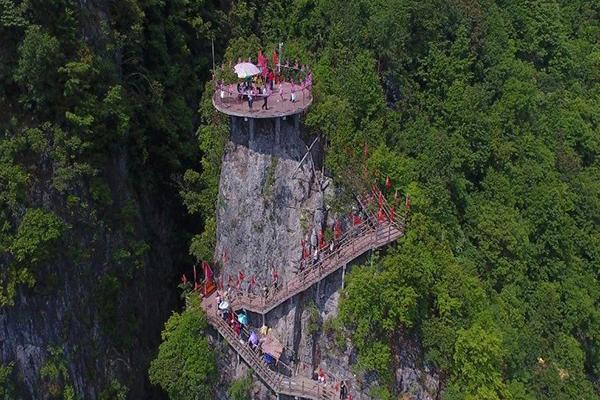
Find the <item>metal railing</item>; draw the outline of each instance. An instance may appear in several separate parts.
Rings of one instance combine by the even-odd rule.
[[[331,400],[335,398],[337,392],[317,382],[302,376],[291,377],[287,377],[269,368],[256,351],[250,348],[247,343],[240,342],[240,338],[236,332],[220,317],[212,313],[207,313],[207,317],[208,321],[228,343],[255,372],[263,382],[265,382],[274,392],[317,400]]]
[[[268,286],[271,295],[267,296],[240,292],[236,293],[232,300],[232,307],[243,309],[263,314],[268,312],[291,297],[303,291],[367,251],[387,244],[401,236],[403,232],[388,222],[378,223],[371,221],[364,221],[360,224],[355,226],[336,240],[332,251],[327,248],[323,250],[318,261],[310,263],[293,278],[276,289],[273,285]],[[372,224],[376,224],[373,229]]]

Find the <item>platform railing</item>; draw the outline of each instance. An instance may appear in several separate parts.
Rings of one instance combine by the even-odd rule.
[[[294,396],[317,400],[333,400],[337,392],[313,380],[300,376],[295,376],[287,377],[275,371],[271,370],[261,358],[256,351],[250,348],[246,342],[240,342],[240,338],[234,330],[222,318],[215,314],[207,312],[207,317],[208,321],[219,333],[245,362],[252,368],[262,381],[266,383],[274,392]]]
[[[396,239],[403,234],[402,230],[397,229],[394,225],[388,222],[376,223],[375,228],[371,227],[371,221],[364,221],[360,224],[355,226],[335,241],[334,251],[327,249],[322,252],[319,260],[313,263],[308,262],[303,269],[292,279],[275,289],[273,285],[269,286],[270,296],[258,295],[251,293],[237,293],[233,299],[232,306],[237,309],[243,308],[253,312],[264,313],[268,312],[291,297],[303,291],[367,251],[384,245]]]

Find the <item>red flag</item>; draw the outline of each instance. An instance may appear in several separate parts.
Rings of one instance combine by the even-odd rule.
[[[411,206],[411,202],[409,194],[406,194],[406,198],[405,207],[408,211],[409,210]]]
[[[385,186],[388,191],[391,189],[392,183],[391,185],[391,180],[389,176],[387,176],[386,179]]]
[[[324,234],[323,230],[321,230],[318,236],[319,246],[321,249],[325,248],[327,244],[326,243],[324,236]]]
[[[184,284],[184,286],[187,282],[187,278],[185,274],[182,274],[181,279],[182,284]]]
[[[213,273],[208,262],[204,261],[202,261],[203,270],[205,279],[205,281],[211,281],[213,277]]]
[[[244,273],[241,271],[239,271],[238,276],[239,281],[243,281],[245,277]]]
[[[267,64],[267,60],[264,56],[261,49],[260,51],[259,49],[258,58],[258,63],[261,68],[263,76],[265,76],[268,72]]]
[[[381,222],[385,222],[386,218],[385,214],[382,208],[380,208],[378,214],[378,221]]]
[[[310,257],[310,251],[307,247],[304,240],[302,239],[301,241],[303,256],[304,259],[306,259]]]
[[[334,235],[335,239],[338,239],[342,234],[342,230],[341,223],[339,219],[337,219],[335,223],[334,230]]]
[[[354,214],[352,214],[352,221],[353,225],[358,225],[362,223],[362,221],[360,217]]]

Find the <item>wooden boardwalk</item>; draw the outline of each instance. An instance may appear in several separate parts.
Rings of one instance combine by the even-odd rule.
[[[249,294],[239,294],[231,301],[233,310],[244,309],[261,314],[265,314],[292,297],[306,290],[329,275],[366,252],[386,245],[396,240],[404,234],[404,222],[394,222],[393,212],[386,204],[383,208],[386,216],[385,221],[377,222],[371,212],[366,220],[355,226],[339,238],[333,251],[324,251],[320,260],[312,266],[308,266],[276,291],[270,297],[266,298]],[[206,312],[208,321],[267,386],[279,396],[280,394],[313,400],[333,400],[339,398],[339,392],[329,385],[320,384],[316,381],[301,375],[286,376],[269,368],[257,352],[250,348],[221,317],[217,315],[216,292],[202,300],[202,306]]]
[[[216,313],[216,301],[214,294],[203,300],[203,307],[206,312],[208,321],[219,333],[245,362],[251,368],[252,368],[259,378],[277,394],[282,394],[299,398],[305,398],[315,400],[333,400],[339,397],[338,393],[331,387],[317,382],[301,375],[297,375],[289,377],[270,369],[257,352],[249,347],[247,343],[240,340],[240,338],[230,326],[220,317]]]
[[[403,228],[389,222],[380,223],[373,227],[368,220],[355,227],[341,238],[339,247],[333,251],[324,251],[319,261],[306,267],[293,278],[280,286],[277,290],[271,286],[270,294],[266,299],[263,295],[256,295],[249,293],[239,293],[231,299],[232,307],[237,310],[242,309],[261,314],[266,314],[290,298],[304,291],[366,252],[386,245],[396,240],[403,235]]]

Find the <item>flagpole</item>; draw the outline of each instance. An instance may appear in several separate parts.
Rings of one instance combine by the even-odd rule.
[[[215,60],[214,43],[214,38],[211,38],[211,42],[212,58],[213,70],[213,74],[214,76],[216,69],[215,64]]]
[[[281,73],[281,64],[283,53],[283,44],[281,41],[279,44],[279,58],[277,68],[278,66],[278,73]]]

